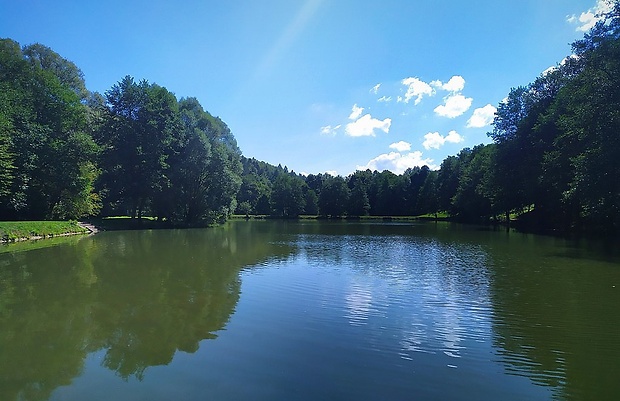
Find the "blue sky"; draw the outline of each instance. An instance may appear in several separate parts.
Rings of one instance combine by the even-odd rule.
[[[162,85],[179,97],[196,97],[207,111],[222,118],[231,128],[244,155],[304,173],[330,172],[346,176],[357,169],[388,169],[398,173],[416,165],[438,167],[442,160],[463,148],[490,142],[486,134],[494,108],[514,87],[532,82],[538,75],[570,54],[570,43],[581,37],[601,0],[375,0],[274,0],[166,1],[0,0],[0,37],[11,38],[23,45],[38,42],[48,46],[83,69],[88,90],[104,92],[126,75]]]

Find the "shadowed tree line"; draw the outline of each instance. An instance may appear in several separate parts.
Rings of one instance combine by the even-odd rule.
[[[348,216],[397,216],[445,213],[454,220],[478,223],[514,221],[530,228],[619,233],[620,218],[620,14],[620,2],[614,0],[612,10],[581,39],[573,43],[571,56],[527,85],[512,89],[498,107],[490,136],[494,143],[467,148],[445,159],[438,170],[418,166],[398,175],[388,171],[358,171],[346,177],[323,174],[302,176],[282,167],[243,157],[230,130],[223,121],[205,111],[195,98],[178,99],[165,88],[126,76],[103,95],[86,90],[81,72],[75,65],[41,44],[22,47],[8,38],[0,41],[0,219],[64,219],[92,215],[126,214],[136,218],[147,214],[177,225],[190,226],[225,220],[231,213],[269,215],[290,218],[303,214],[329,217]]]
[[[241,213],[271,214],[288,217],[304,214],[319,214],[323,216],[395,216],[432,214],[443,212],[455,220],[474,223],[507,222],[516,219],[516,223],[531,229],[574,231],[592,231],[617,234],[620,230],[620,66],[620,3],[615,0],[611,11],[586,34],[572,45],[573,54],[556,67],[543,73],[530,84],[512,89],[505,100],[499,103],[490,136],[494,143],[462,149],[457,155],[447,157],[436,172],[425,167],[409,169],[399,176],[389,172],[358,171],[344,178],[321,174],[301,176],[284,168],[270,166],[252,159],[243,159],[244,172],[237,211]]]
[[[178,99],[165,88],[144,80],[137,82],[130,76],[125,77],[102,95],[86,90],[82,72],[72,63],[45,46],[38,44],[21,47],[13,40],[3,38],[0,42],[0,219],[31,220],[77,218],[90,215],[128,214],[133,218],[146,214],[167,220],[178,225],[197,225],[225,219],[235,207],[235,196],[239,187],[241,170],[240,153],[233,135],[224,122],[206,112],[195,98]]]

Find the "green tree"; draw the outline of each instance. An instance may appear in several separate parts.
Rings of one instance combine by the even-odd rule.
[[[491,174],[494,160],[493,157],[494,145],[479,145],[471,149],[469,160],[461,171],[458,188],[453,198],[453,209],[458,215],[459,219],[469,222],[488,222],[494,213],[493,212],[490,193],[491,191]]]
[[[162,87],[143,81],[136,83],[132,77],[127,76],[105,93],[108,104],[108,111],[105,124],[100,139],[104,148],[104,171],[103,184],[106,188],[110,197],[109,201],[126,203],[131,217],[141,217],[143,212],[153,199],[154,195],[162,192],[169,184],[168,172],[169,168],[168,160],[172,144],[180,129],[178,103],[174,95]]]
[[[51,69],[29,61],[16,42],[4,39],[0,41],[0,120],[4,150],[2,159],[12,172],[3,175],[5,184],[11,180],[10,196],[4,198],[0,214],[7,218],[47,219],[52,218],[75,218],[97,211],[97,198],[92,192],[97,170],[93,164],[97,148],[87,130],[86,109],[73,89],[59,79]],[[49,50],[47,55],[61,59],[57,54]]]
[[[555,142],[558,153],[548,158],[548,167],[568,171],[560,177],[567,181],[560,183],[564,203],[572,209],[573,224],[602,228],[606,231],[618,231],[620,227],[620,184],[618,180],[620,173],[620,138],[618,134],[620,127],[620,39],[612,38],[601,42],[591,51],[584,55],[584,69],[562,89],[555,104],[552,113],[560,132]]]
[[[305,202],[304,213],[308,215],[319,215],[318,197],[315,191],[311,189],[307,189],[305,193],[304,198]]]
[[[179,101],[180,120],[182,124],[180,134],[174,137],[168,152],[170,156],[169,161],[168,184],[160,193],[158,201],[163,215],[175,223],[191,226],[220,221],[228,217],[236,207],[236,196],[241,183],[241,165],[239,161],[239,152],[233,137],[228,128],[220,119],[215,118],[205,111],[196,98],[186,98]]]
[[[301,179],[287,174],[280,174],[276,179],[273,185],[272,199],[272,208],[275,215],[285,217],[297,217],[304,211],[305,205],[305,200],[303,191],[303,187],[305,184]]]
[[[365,216],[369,214],[370,209],[370,205],[369,198],[367,192],[366,186],[362,179],[354,179],[351,177],[349,182],[353,181],[352,187],[350,190],[350,196],[347,211],[347,215],[352,216]]]
[[[61,84],[71,89],[82,101],[90,95],[85,85],[84,76],[81,70],[72,62],[62,57],[50,48],[38,43],[23,47],[23,53],[25,57],[35,69],[39,69],[51,72],[53,75],[57,77]]]
[[[416,206],[417,214],[427,214],[431,213],[436,215],[439,210],[439,203],[437,187],[438,173],[437,171],[429,171],[423,184],[420,189]]]
[[[350,191],[344,178],[337,176],[338,177],[327,176],[324,181],[321,192],[319,196],[319,211],[322,216],[331,217],[336,217],[343,216],[347,209],[347,205],[349,201]]]

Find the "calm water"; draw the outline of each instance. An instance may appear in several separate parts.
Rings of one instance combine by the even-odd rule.
[[[245,221],[214,229],[100,233],[94,236],[38,243],[43,248],[3,247],[0,252],[0,400],[547,400],[617,400],[620,393],[620,260],[615,248],[503,231],[484,231],[446,224],[392,224],[296,223]]]

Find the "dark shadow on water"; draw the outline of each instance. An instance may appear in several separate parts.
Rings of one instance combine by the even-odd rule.
[[[239,299],[241,282],[239,272],[246,266],[256,264],[269,258],[287,258],[293,252],[290,247],[274,242],[269,227],[246,224],[196,230],[184,230],[105,232],[76,241],[71,240],[36,249],[0,254],[0,400],[46,400],[57,387],[68,384],[82,373],[85,358],[89,353],[105,350],[102,365],[125,379],[135,378],[142,381],[150,366],[169,364],[177,351],[193,353],[199,348],[201,341],[215,338],[228,322]]]

